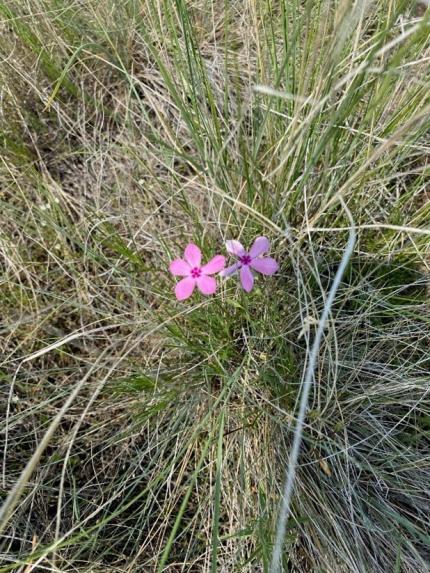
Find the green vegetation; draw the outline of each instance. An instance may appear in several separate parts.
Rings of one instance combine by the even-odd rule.
[[[269,573],[281,498],[310,348],[349,237],[350,211],[358,238],[326,323],[310,393],[283,552],[283,572],[428,572],[430,560],[430,392],[429,246],[430,242],[430,10],[406,0],[259,0],[255,1],[145,0],[66,2],[59,0],[0,0],[0,379],[3,405],[0,572],[16,571]],[[269,237],[281,271],[273,277],[256,279],[256,288],[247,296],[233,279],[222,281],[215,297],[177,303],[168,266],[190,240],[200,246],[205,256],[224,251],[224,240],[238,237],[247,245],[260,233]]]

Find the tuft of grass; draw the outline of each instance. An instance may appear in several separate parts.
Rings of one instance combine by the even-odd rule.
[[[270,572],[285,476],[291,471],[291,452],[307,368],[319,325],[352,228],[358,238],[325,322],[307,403],[288,523],[282,539],[280,571],[427,572],[429,563],[430,398],[429,225],[430,11],[406,1],[295,0],[213,3],[197,0],[65,3],[61,0],[0,1],[0,145],[0,375],[3,407],[2,444],[0,571],[145,571]],[[205,257],[222,250],[225,239],[238,238],[248,245],[259,234],[267,235],[282,269],[273,278],[258,277],[254,291],[245,296],[233,278],[221,283],[216,296],[177,303],[167,265],[191,240],[201,247]]]

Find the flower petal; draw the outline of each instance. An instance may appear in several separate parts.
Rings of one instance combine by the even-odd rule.
[[[220,276],[223,277],[227,277],[231,275],[237,271],[242,265],[243,264],[239,262],[232,265],[221,271]]]
[[[188,276],[190,273],[191,269],[189,263],[188,263],[182,259],[174,259],[170,264],[169,269],[172,274],[176,276]]]
[[[245,254],[246,254],[246,252],[243,246],[239,241],[235,240],[230,240],[226,241],[226,248],[228,253],[234,256],[241,256]]]
[[[224,268],[225,264],[225,257],[221,255],[215,255],[209,262],[204,265],[201,269],[204,274],[212,274],[216,273],[220,271]]]
[[[201,252],[198,246],[194,244],[190,243],[185,249],[184,253],[184,257],[187,262],[192,266],[190,267],[200,267],[201,261]]]
[[[245,265],[241,267],[240,274],[240,278],[243,289],[247,292],[249,292],[252,290],[254,282],[254,277],[248,265]]]
[[[210,295],[215,293],[216,289],[216,282],[215,278],[205,275],[203,275],[197,279],[197,284],[199,289],[202,294],[206,295]]]
[[[249,252],[250,257],[253,259],[266,252],[270,249],[270,242],[267,238],[267,237],[262,236],[256,238]]]
[[[250,266],[255,270],[265,275],[271,275],[275,273],[279,268],[279,266],[275,259],[268,257],[261,258],[256,258],[251,261]]]
[[[192,295],[196,282],[195,278],[190,277],[186,277],[177,283],[175,287],[175,293],[177,300],[181,301],[187,299]]]

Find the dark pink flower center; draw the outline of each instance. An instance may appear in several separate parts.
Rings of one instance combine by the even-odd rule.
[[[244,255],[239,258],[240,262],[244,265],[248,265],[250,264],[252,259],[251,258],[249,255]]]
[[[197,267],[195,267],[191,269],[191,277],[196,279],[200,277],[202,273],[201,269]]]

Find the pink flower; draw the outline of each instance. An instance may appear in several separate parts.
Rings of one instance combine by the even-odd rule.
[[[175,289],[175,295],[178,300],[185,300],[191,296],[196,285],[202,294],[207,295],[215,294],[216,288],[216,279],[210,276],[222,270],[225,265],[225,256],[217,255],[201,267],[201,250],[194,244],[188,244],[184,252],[184,259],[175,259],[170,264],[169,270],[173,275],[185,277],[176,284]]]
[[[262,257],[261,255],[267,252],[270,248],[270,242],[266,237],[262,236],[256,238],[248,253],[239,241],[235,240],[226,241],[226,247],[228,252],[232,255],[238,258],[238,262],[227,268],[221,272],[221,276],[227,277],[240,270],[240,278],[243,289],[248,293],[252,290],[254,283],[254,279],[253,270],[265,275],[272,275],[278,270],[279,266],[275,259],[268,257]]]

